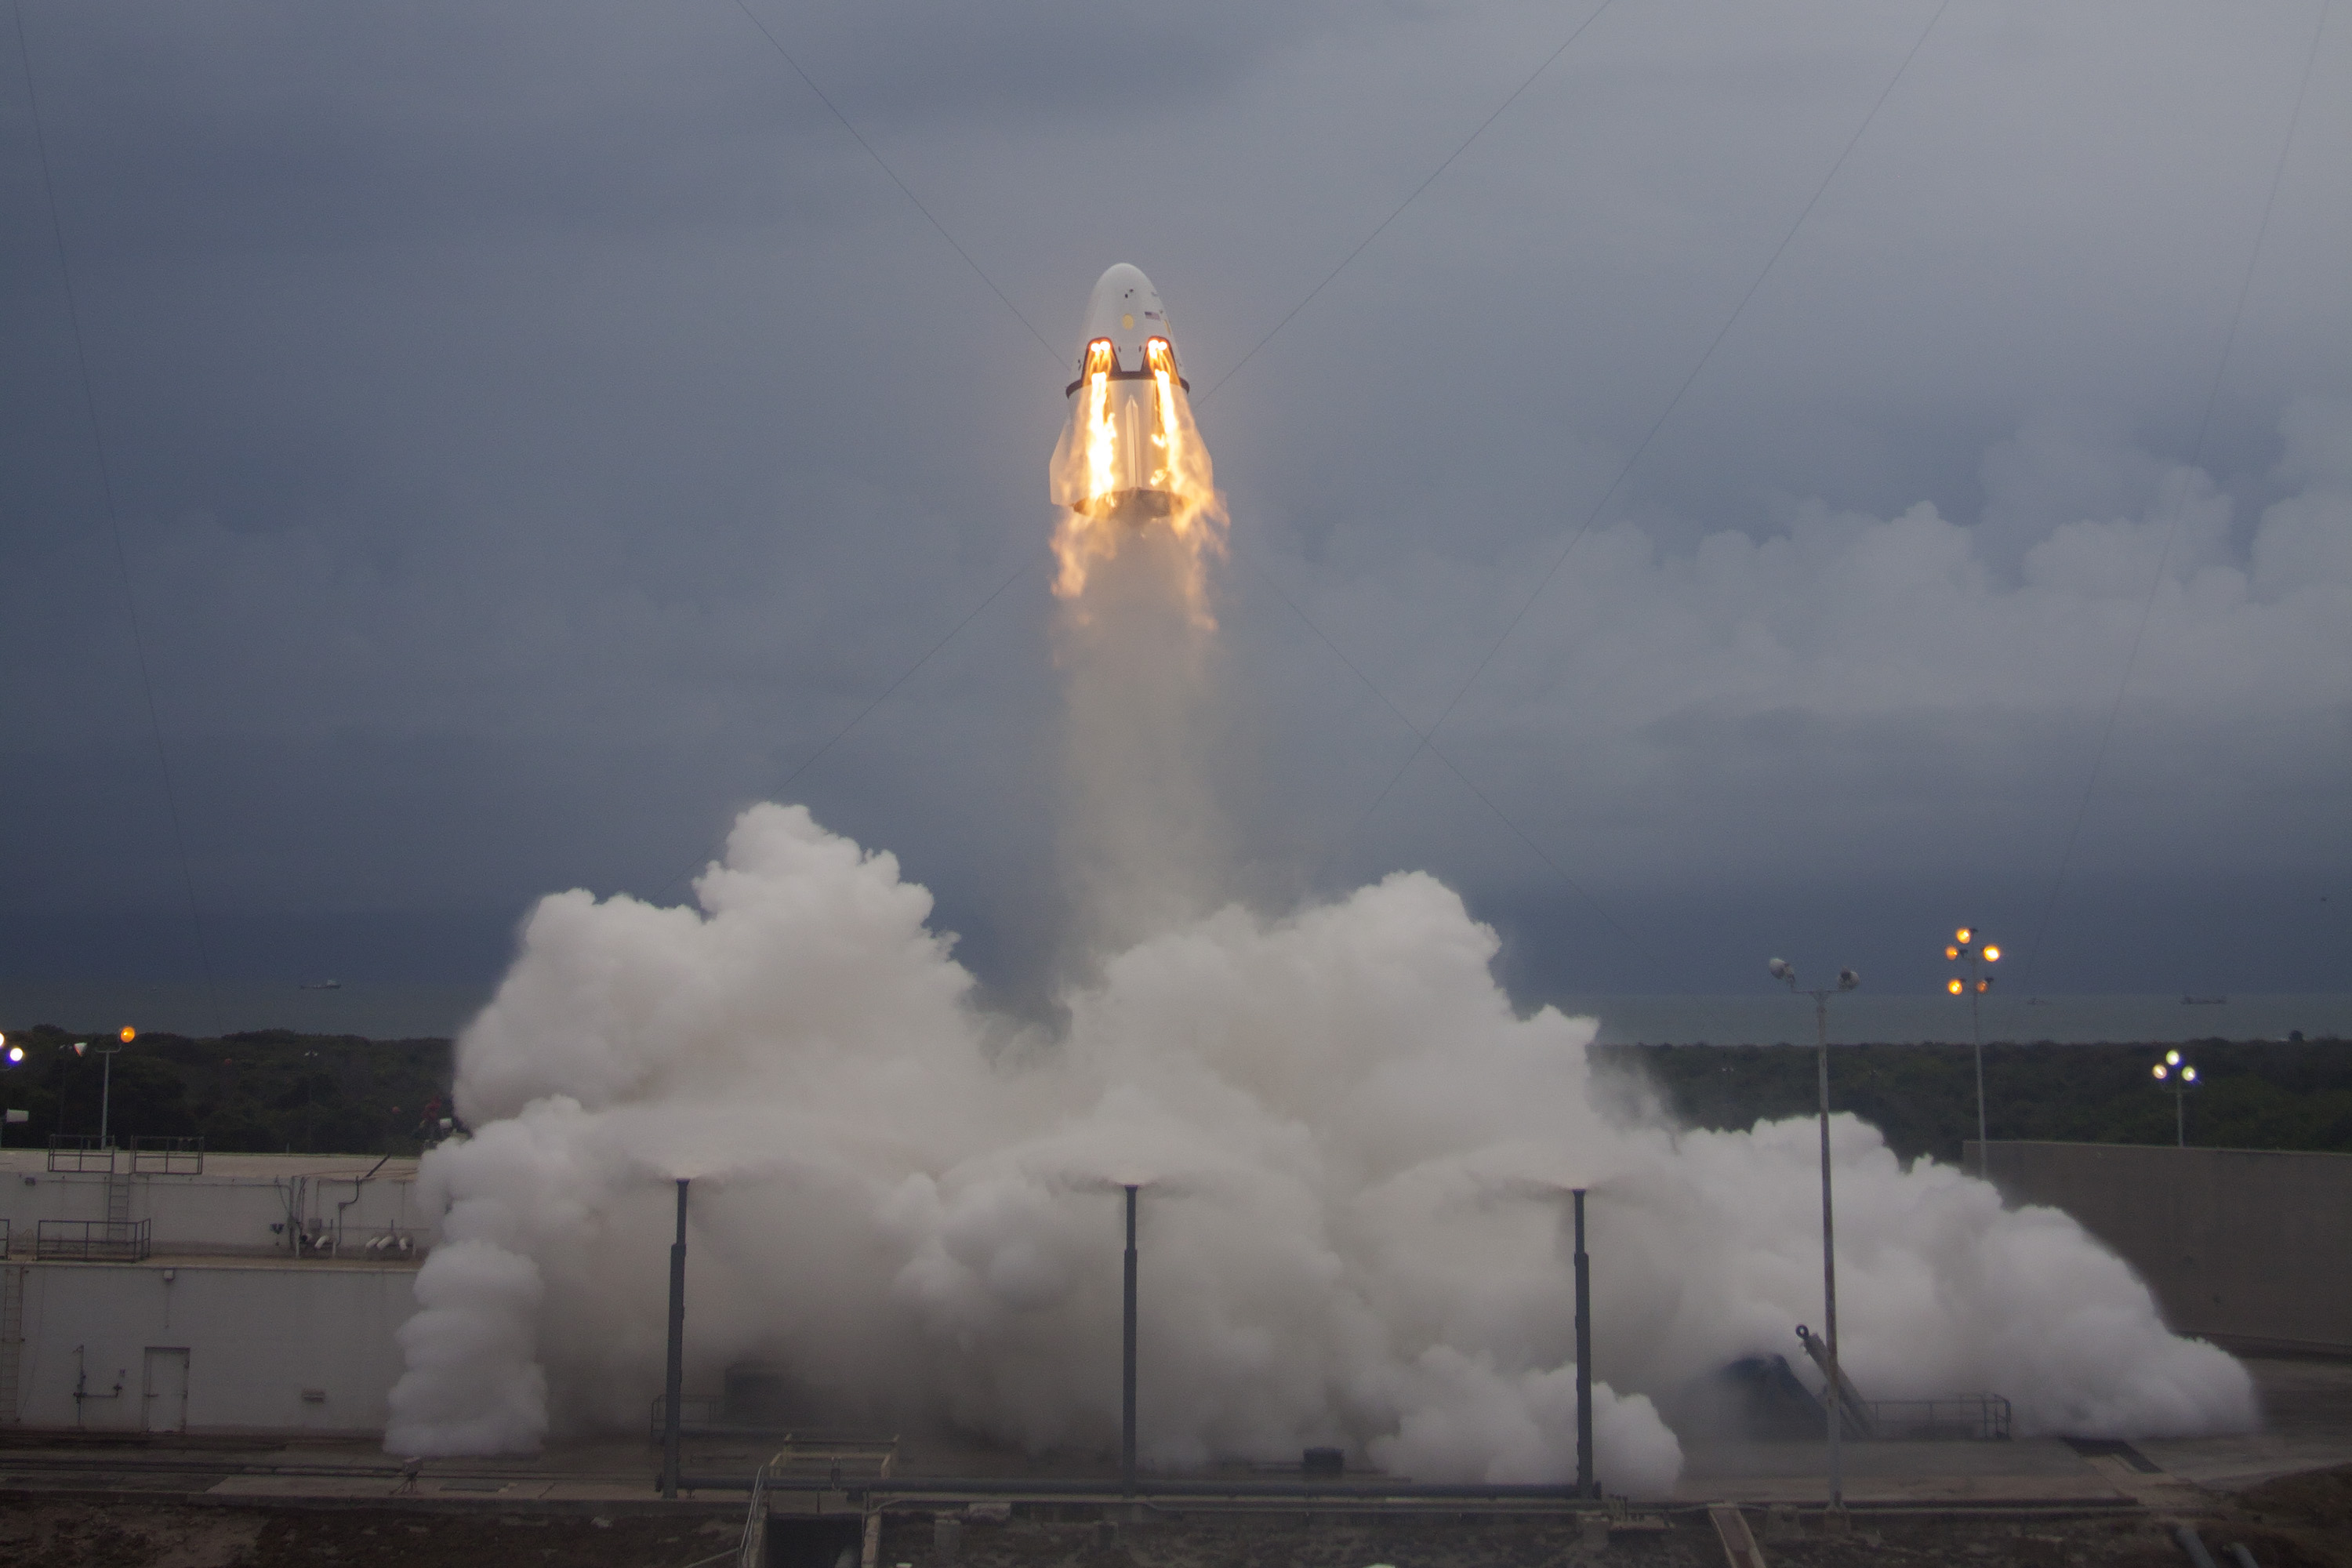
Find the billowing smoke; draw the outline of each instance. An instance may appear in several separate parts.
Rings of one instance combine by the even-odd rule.
[[[1821,1301],[1815,1130],[1801,1121],[1720,1134],[1678,1131],[1630,1083],[1596,1077],[1587,1059],[1592,1020],[1517,1012],[1490,973],[1497,941],[1433,878],[1401,873],[1339,900],[1271,916],[1229,900],[1207,774],[1213,647],[1203,572],[1223,533],[1209,468],[1170,367],[1150,405],[1099,377],[1064,438],[1060,660],[1070,698],[1066,848],[1076,894],[1065,1026],[1051,1033],[988,1014],[893,858],[827,833],[799,806],[747,811],[686,909],[567,891],[541,901],[497,996],[458,1042],[457,1106],[474,1132],[427,1155],[421,1178],[447,1212],[420,1280],[386,1447],[402,1453],[528,1452],[557,1432],[637,1429],[660,1383],[673,1181],[694,1180],[687,1347],[688,1386],[707,1389],[747,1360],[782,1368],[796,1420],[956,1429],[1037,1451],[1108,1449],[1119,1423],[1121,1186],[1141,1187],[1140,1441],[1148,1463],[1179,1468],[1336,1445],[1422,1480],[1560,1481],[1574,1472],[1572,1287],[1560,1230],[1568,1189],[1591,1190],[1598,1474],[1612,1489],[1654,1494],[1674,1485],[1683,1455],[1659,1409],[1737,1357],[1785,1352]],[[1836,1119],[1843,1360],[1874,1397],[2007,1393],[2021,1429],[2139,1436],[2249,1426],[2251,1383],[2221,1351],[2170,1336],[2130,1271],[2054,1210],[2004,1211],[1992,1189],[1927,1160],[1902,1166],[1873,1127]]]
[[[1590,1186],[1602,1477],[1637,1492],[1672,1484],[1680,1449],[1651,1403],[1741,1354],[1784,1352],[1820,1302],[1815,1133],[1804,1121],[1723,1133],[1677,1131],[1587,1065],[1591,1021],[1515,1011],[1488,972],[1496,942],[1438,881],[1408,874],[1276,920],[1231,906],[1135,943],[1071,994],[1067,1034],[1051,1040],[978,1012],[920,888],[793,806],[748,811],[688,910],[564,892],[538,907],[511,973],[460,1043],[458,1106],[477,1131],[428,1155],[423,1178],[448,1205],[443,1244],[425,1266],[387,1447],[404,1453],[528,1451],[551,1431],[635,1427],[659,1385],[672,1177],[695,1176],[688,1377],[703,1388],[743,1359],[784,1366],[810,1418],[943,1424],[1035,1449],[1105,1447],[1118,1431],[1118,1183],[1143,1182],[1142,1445],[1150,1462],[1178,1467],[1339,1442],[1418,1479],[1558,1479],[1573,1466],[1572,1342],[1559,1188]],[[1991,1188],[1926,1160],[1905,1168],[1869,1125],[1836,1118],[1843,1348],[1856,1381],[1877,1398],[1991,1388],[2013,1398],[2021,1429],[2150,1436],[2247,1426],[2254,1413],[2245,1373],[2220,1351],[2168,1334],[2144,1286],[2060,1213],[2003,1210]]]

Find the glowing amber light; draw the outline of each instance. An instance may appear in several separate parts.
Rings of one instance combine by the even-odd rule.
[[[2153,1076],[2159,1080],[2165,1079],[2168,1076],[2168,1068],[2163,1064],[2158,1064],[2152,1069]]]
[[[125,1044],[132,1043],[136,1037],[136,1031],[132,1026],[125,1026],[121,1030],[119,1036],[120,1040]]]
[[[1947,946],[1947,960],[1956,960],[1959,955],[1959,949],[1956,946]]]
[[[1966,945],[1970,942],[1973,934],[1971,928],[1959,928],[1956,933],[1956,940],[1959,944]]]
[[[1958,978],[1953,978],[1948,984],[1948,991],[1952,994],[1957,995],[1962,994],[1964,987],[1963,982]]]
[[[2000,951],[1998,946],[1988,944],[1982,951],[1982,955],[1986,962],[1999,962],[2000,955]]]

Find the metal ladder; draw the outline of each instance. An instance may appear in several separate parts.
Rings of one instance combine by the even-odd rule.
[[[28,1270],[22,1266],[0,1266],[0,1423],[14,1424],[19,1420],[19,1373],[24,1336],[23,1329],[25,1280]]]
[[[110,1240],[122,1237],[131,1218],[131,1181],[126,1174],[110,1173],[106,1178],[106,1220]]]

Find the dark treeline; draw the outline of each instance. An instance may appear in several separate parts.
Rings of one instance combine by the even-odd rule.
[[[447,1039],[390,1041],[263,1030],[206,1039],[146,1034],[114,1057],[110,1129],[119,1143],[134,1136],[201,1136],[216,1152],[413,1152],[423,1145],[426,1113],[446,1114],[452,1061]],[[2188,1141],[2208,1147],[2352,1152],[2352,1043],[2230,1043],[2213,1040],[2180,1047],[2200,1075],[2188,1097]],[[1993,1138],[2168,1144],[2174,1141],[2174,1096],[2149,1075],[2162,1048],[2130,1045],[1997,1045],[1985,1047],[1989,1128]],[[1956,1162],[1975,1128],[1973,1070],[1967,1046],[1834,1046],[1831,1058],[1832,1106],[1877,1124],[1896,1153]],[[1594,1047],[1595,1062],[1639,1068],[1684,1124],[1716,1129],[1747,1128],[1759,1119],[1810,1114],[1816,1105],[1815,1054],[1809,1047]],[[112,1039],[43,1026],[7,1033],[26,1058],[0,1076],[5,1107],[29,1111],[30,1121],[5,1128],[9,1145],[46,1147],[51,1133],[97,1133],[103,1068],[96,1047]],[[79,1038],[92,1048],[79,1058],[69,1048]]]
[[[2187,1095],[2187,1141],[2206,1147],[2352,1152],[2352,1044],[2338,1041],[2227,1043],[2214,1039],[2178,1047],[2200,1076]],[[1988,1131],[1990,1138],[2163,1144],[2175,1142],[2175,1096],[2150,1074],[2166,1047],[2128,1045],[1987,1045],[1984,1052]],[[1958,1162],[1963,1140],[1976,1133],[1974,1073],[1968,1046],[1832,1046],[1830,1056],[1832,1106],[1879,1125],[1898,1155]],[[1809,1047],[1594,1047],[1594,1060],[1640,1066],[1675,1114],[1687,1125],[1714,1129],[1747,1128],[1759,1119],[1813,1113],[1817,1105],[1816,1052]]]
[[[373,1041],[356,1037],[309,1036],[274,1029],[199,1039],[161,1033],[142,1036],[113,1057],[108,1131],[119,1145],[134,1136],[201,1136],[211,1152],[410,1153],[421,1148],[425,1113],[446,1114],[451,1070],[451,1043],[445,1039]],[[5,1129],[10,1146],[47,1147],[51,1133],[97,1134],[105,1070],[98,1047],[116,1044],[111,1035],[77,1034],[45,1026],[7,1032],[10,1045],[23,1047],[26,1059],[0,1074],[0,1094],[6,1107],[30,1112],[30,1121]],[[70,1047],[79,1039],[89,1046],[79,1057]]]

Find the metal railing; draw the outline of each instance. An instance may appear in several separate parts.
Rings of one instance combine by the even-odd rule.
[[[723,1419],[723,1400],[718,1396],[684,1395],[680,1401],[680,1423],[682,1435],[701,1436],[720,1428],[748,1433],[753,1429],[749,1424],[730,1423]],[[650,1410],[650,1440],[657,1446],[664,1442],[667,1409],[665,1394],[652,1396]]]
[[[9,1255],[10,1235],[10,1221],[5,1217],[0,1217],[0,1259],[4,1259]],[[0,1419],[13,1418],[0,1413]]]
[[[201,1175],[204,1168],[204,1139],[200,1137],[171,1137],[134,1136],[129,1140],[131,1174]]]
[[[1888,1440],[2007,1440],[2011,1435],[2011,1408],[2009,1399],[1993,1394],[1914,1400],[1874,1401],[1867,1403],[1878,1437]]]
[[[102,1143],[96,1134],[51,1134],[47,1166],[49,1173],[111,1174],[114,1171],[116,1151],[110,1143]]]
[[[152,1253],[152,1220],[132,1221],[41,1220],[37,1223],[36,1257],[44,1260],[110,1261],[133,1262],[145,1260]]]

